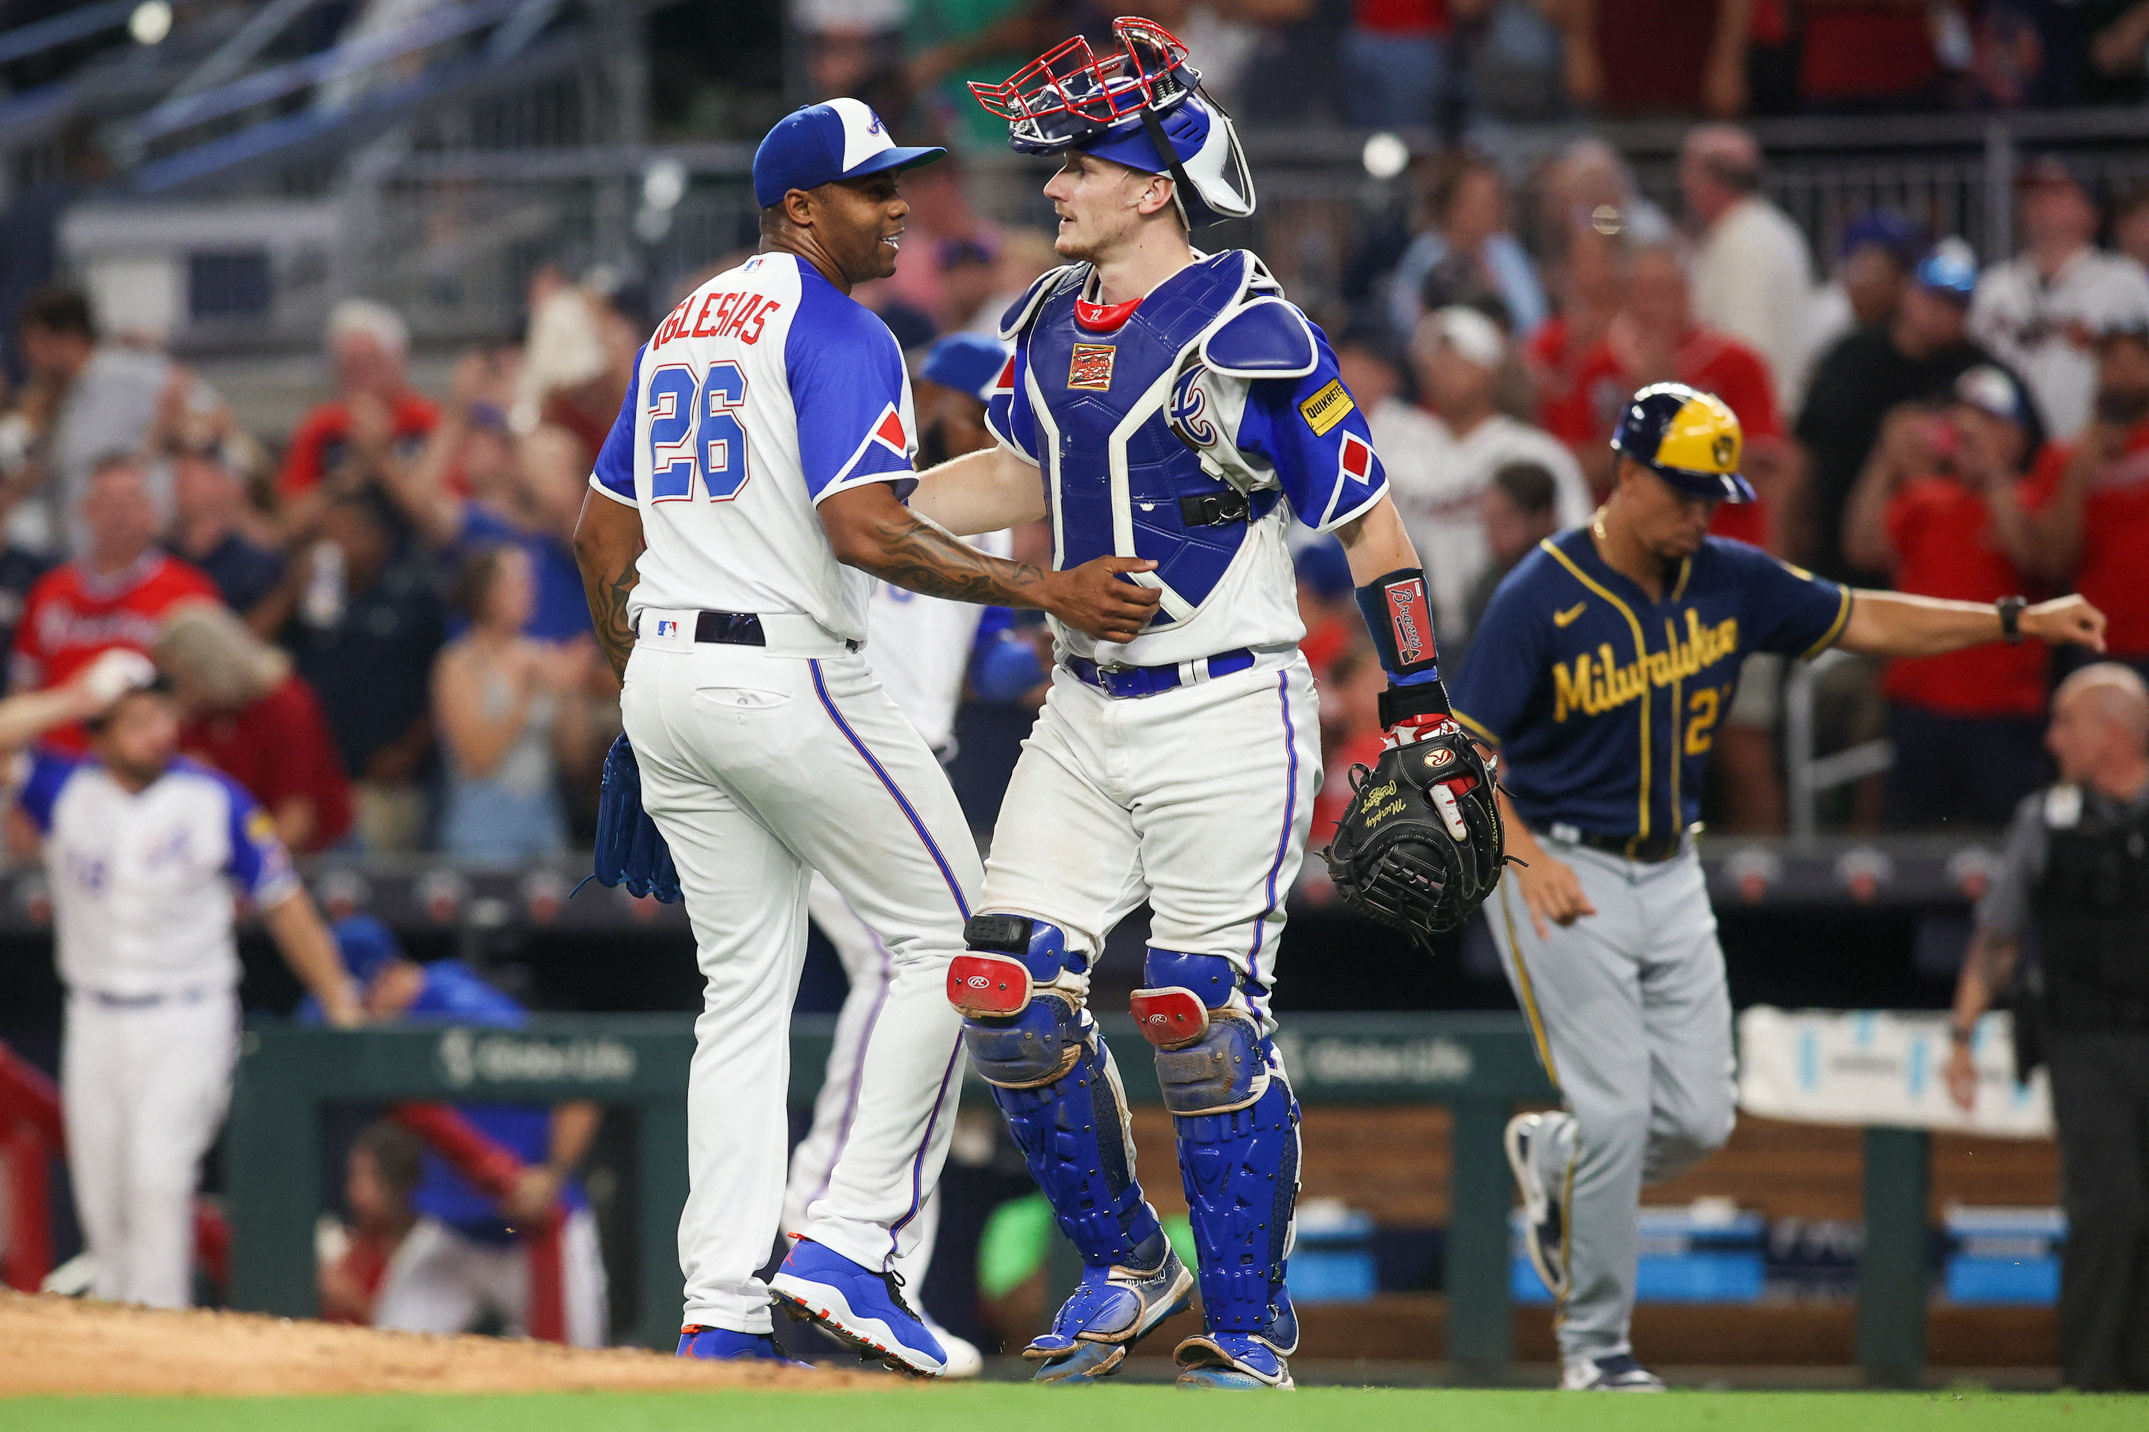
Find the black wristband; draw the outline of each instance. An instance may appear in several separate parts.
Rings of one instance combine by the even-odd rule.
[[[2025,597],[2016,595],[2002,598],[1995,604],[1999,619],[2003,638],[2009,644],[2020,644],[2023,638],[2020,628],[2020,617],[2027,604]]]
[[[1443,682],[1436,678],[1430,681],[1417,682],[1402,686],[1391,685],[1379,694],[1378,705],[1380,724],[1384,730],[1412,717],[1430,714],[1451,715],[1452,711]]]

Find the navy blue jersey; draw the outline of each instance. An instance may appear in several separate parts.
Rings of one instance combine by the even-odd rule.
[[[1451,690],[1457,717],[1478,736],[1499,745],[1505,764],[1501,781],[1533,829],[1559,822],[1602,836],[1646,838],[1676,833],[1697,820],[1704,767],[1746,655],[1759,650],[1810,658],[1836,640],[1850,614],[1851,592],[1740,542],[1712,537],[1680,568],[1659,602],[1601,560],[1586,526],[1545,541],[1500,583]]]

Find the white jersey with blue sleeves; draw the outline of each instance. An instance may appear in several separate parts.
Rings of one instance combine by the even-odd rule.
[[[864,642],[873,578],[838,563],[815,511],[820,500],[871,481],[910,481],[916,433],[909,382],[898,343],[882,321],[793,254],[767,252],[708,281],[665,318],[641,352],[625,403],[596,461],[590,484],[601,494],[640,509],[646,546],[630,607],[804,614],[841,639]]]
[[[25,759],[16,801],[43,833],[55,922],[58,970],[68,988],[124,997],[167,995],[193,989],[230,989],[241,975],[234,935],[234,894],[243,895],[261,909],[278,905],[298,888],[298,879],[268,814],[230,777],[191,761],[179,760],[140,793],[128,792],[97,764],[40,752]]]

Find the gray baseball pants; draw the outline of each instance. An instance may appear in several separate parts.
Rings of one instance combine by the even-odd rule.
[[[1572,867],[1595,912],[1539,937],[1515,880],[1503,880],[1485,909],[1504,967],[1531,1026],[1540,1057],[1576,1122],[1572,1147],[1545,1140],[1531,1151],[1551,1189],[1562,1191],[1568,1290],[1555,1320],[1563,1356],[1596,1358],[1631,1351],[1629,1330],[1635,1289],[1639,1195],[1643,1183],[1676,1176],[1724,1144],[1735,1123],[1731,1015],[1717,926],[1691,840],[1672,860],[1649,865],[1539,834],[1547,853]]]

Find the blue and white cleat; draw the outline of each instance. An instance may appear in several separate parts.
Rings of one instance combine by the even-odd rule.
[[[811,1370],[811,1365],[788,1357],[777,1345],[770,1333],[751,1333],[699,1325],[689,1325],[682,1330],[676,1353],[677,1357],[706,1360],[768,1362],[790,1367]]]
[[[1195,1278],[1159,1231],[1134,1252],[1137,1258],[1162,1255],[1148,1271],[1124,1265],[1086,1268],[1078,1288],[1055,1317],[1052,1330],[1032,1341],[1022,1355],[1041,1364],[1033,1379],[1041,1384],[1099,1379],[1115,1372],[1131,1347],[1164,1320],[1187,1307]]]
[[[1667,1390],[1662,1380],[1642,1366],[1631,1354],[1624,1353],[1596,1358],[1581,1356],[1565,1358],[1561,1385],[1563,1390],[1657,1393]]]
[[[1174,1360],[1183,1370],[1176,1381],[1179,1387],[1236,1390],[1293,1390],[1295,1385],[1289,1373],[1285,1354],[1261,1335],[1236,1332],[1207,1332],[1184,1340],[1175,1351]]]
[[[946,1369],[946,1352],[903,1298],[897,1275],[867,1268],[810,1239],[799,1238],[770,1285],[774,1299],[794,1317],[814,1322],[866,1359],[914,1376],[935,1377]]]

